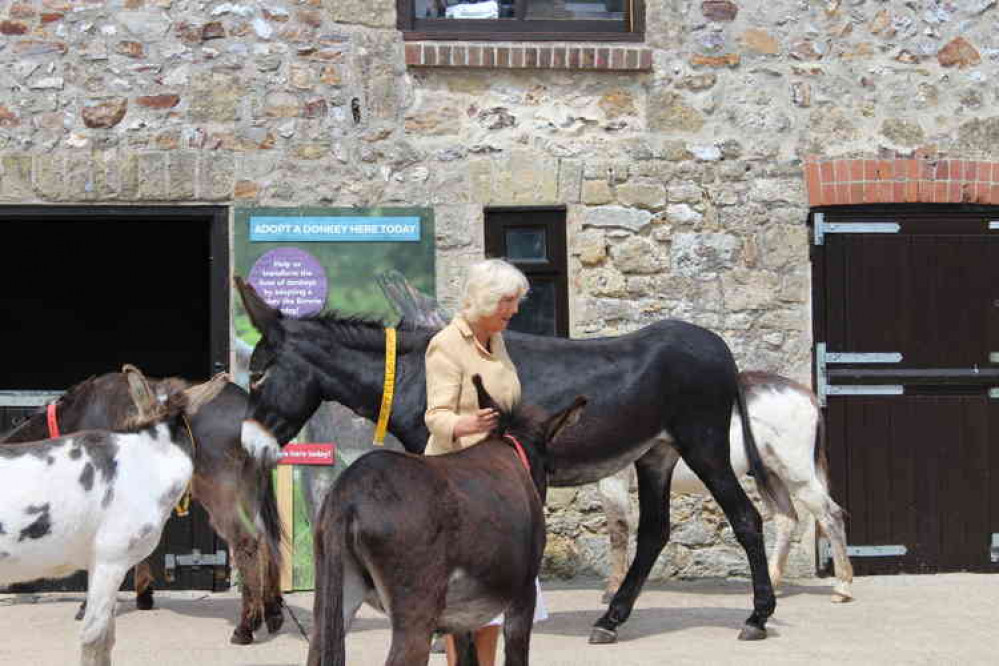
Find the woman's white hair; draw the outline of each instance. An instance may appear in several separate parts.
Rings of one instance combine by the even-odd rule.
[[[525,275],[516,267],[503,259],[487,259],[471,266],[468,270],[465,280],[460,313],[469,322],[494,314],[501,298],[515,294],[522,298],[529,291],[529,283]]]

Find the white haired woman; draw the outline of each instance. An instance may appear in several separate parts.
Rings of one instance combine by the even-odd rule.
[[[502,334],[518,311],[521,300],[526,294],[530,285],[523,273],[511,264],[500,259],[487,259],[471,266],[466,276],[460,313],[430,341],[426,354],[427,409],[425,420],[431,436],[425,451],[428,456],[460,450],[481,441],[497,424],[498,415],[493,409],[480,409],[471,377],[479,373],[486,389],[499,405],[509,409],[519,401],[521,389],[517,372],[506,350]],[[502,617],[475,632],[474,638],[479,666],[494,666]],[[457,657],[453,637],[445,636],[448,666],[456,665]],[[548,616],[539,594],[535,620]]]

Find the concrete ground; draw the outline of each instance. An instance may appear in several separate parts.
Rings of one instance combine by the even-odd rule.
[[[856,602],[843,605],[830,604],[828,581],[820,580],[787,586],[779,598],[777,613],[769,624],[769,639],[751,644],[735,640],[750,607],[749,587],[746,581],[691,581],[649,586],[640,598],[630,621],[621,628],[619,644],[595,646],[586,644],[590,628],[601,612],[599,583],[544,583],[544,595],[552,617],[536,626],[532,643],[532,662],[537,666],[700,664],[987,664],[999,664],[999,575],[951,574],[930,576],[863,577],[855,581]],[[312,593],[295,593],[285,597],[295,618],[287,618],[283,632],[273,637],[262,634],[258,643],[242,648],[227,643],[239,605],[237,594],[157,593],[157,609],[147,612],[136,611],[130,594],[120,594],[114,662],[117,666],[280,666],[304,664],[308,646],[294,620],[307,628],[311,620]],[[0,666],[64,666],[78,662],[77,627],[72,619],[82,595],[53,594],[45,595],[0,595]],[[387,620],[365,607],[347,640],[348,663],[359,666],[379,666],[387,654],[389,635]],[[444,666],[443,655],[432,655],[431,666]]]

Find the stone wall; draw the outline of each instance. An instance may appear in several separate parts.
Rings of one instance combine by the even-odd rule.
[[[999,116],[995,116],[998,13],[995,0],[886,2],[882,0],[647,1],[647,40],[611,62],[635,64],[626,71],[599,68],[601,49],[574,62],[566,45],[472,68],[442,56],[445,45],[421,44],[420,57],[433,52],[433,63],[413,60],[395,26],[395,2],[384,0],[209,2],[189,0],[0,0],[0,204],[98,203],[369,206],[374,204],[432,206],[437,219],[439,294],[452,307],[462,268],[482,255],[483,207],[491,205],[565,205],[570,252],[572,335],[620,334],[664,316],[682,317],[713,329],[728,339],[742,367],[776,371],[807,383],[810,379],[810,279],[805,158],[994,159],[999,148]],[[717,512],[693,497],[673,512],[680,521],[660,574],[743,572],[745,563]],[[556,492],[551,567],[560,574],[604,570],[602,521],[591,487]],[[805,535],[796,572],[811,571],[810,537]],[[524,48],[492,43],[482,48]]]

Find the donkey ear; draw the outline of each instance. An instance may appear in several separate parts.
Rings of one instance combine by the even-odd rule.
[[[584,396],[577,396],[570,406],[554,415],[550,418],[545,428],[546,436],[546,442],[550,442],[556,439],[562,432],[566,428],[577,423],[581,416],[583,410],[588,401]]]
[[[488,408],[494,410],[498,413],[503,412],[499,406],[485,389],[480,375],[475,373],[472,377],[472,381],[477,393],[479,408],[484,409]]]
[[[129,392],[138,412],[137,420],[145,422],[155,418],[161,412],[162,408],[156,398],[155,393],[144,375],[135,365],[126,364],[122,367],[122,371],[125,376],[129,387]]]
[[[185,411],[189,416],[193,416],[206,404],[214,400],[230,381],[230,375],[226,372],[220,372],[207,382],[190,387],[184,391],[187,398],[187,404]]]
[[[277,321],[282,318],[281,311],[268,305],[257,293],[254,287],[237,275],[234,279],[234,284],[253,325],[261,334],[267,337],[268,333],[273,330]]]

